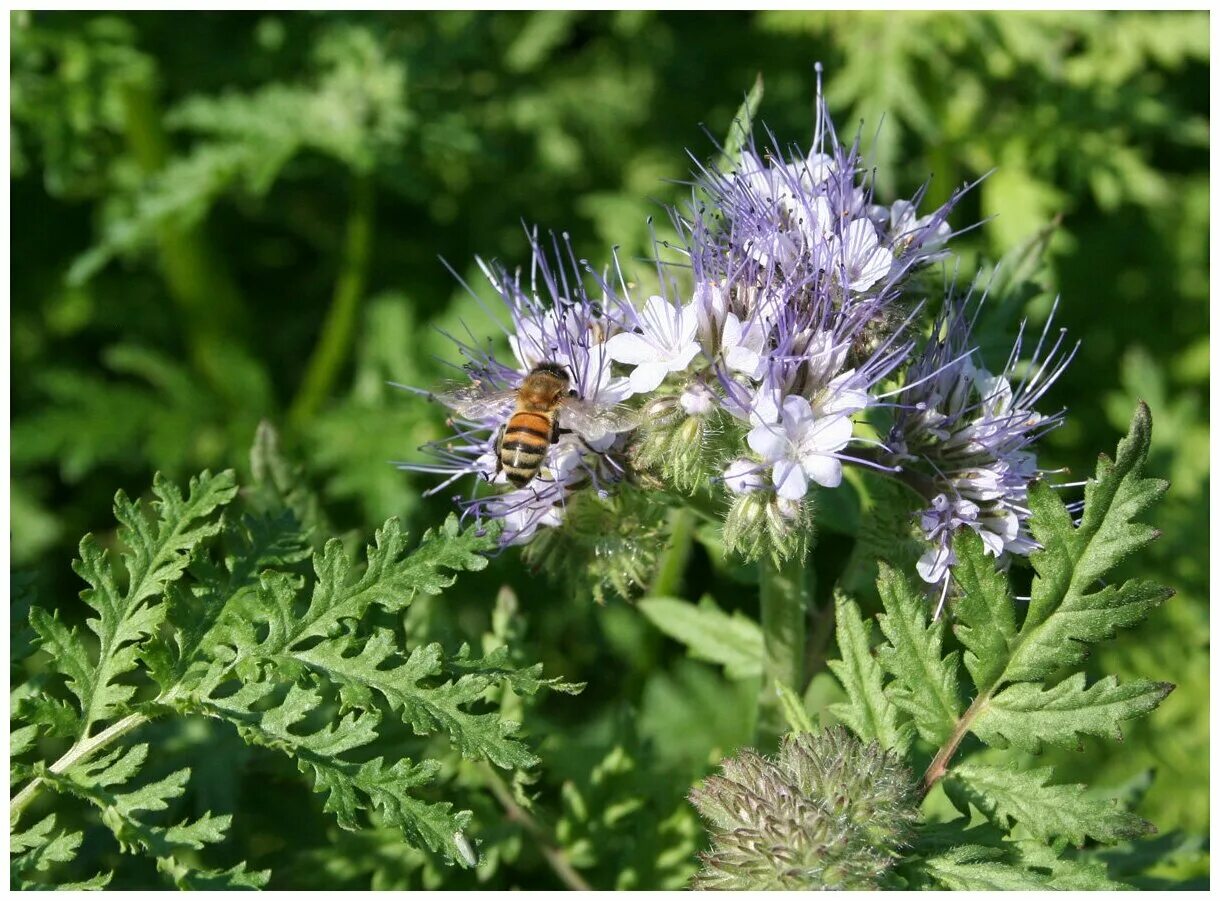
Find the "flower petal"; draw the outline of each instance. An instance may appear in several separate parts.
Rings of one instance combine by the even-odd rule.
[[[637,394],[643,394],[653,391],[661,384],[669,370],[665,363],[657,362],[646,362],[637,366],[630,375],[630,385],[633,392]]]
[[[643,364],[656,359],[658,354],[656,348],[641,336],[634,333],[627,332],[612,336],[604,345],[612,360],[631,365]]]
[[[785,432],[776,425],[758,425],[747,434],[747,442],[752,450],[759,454],[765,461],[770,462],[780,459],[786,455],[790,446],[790,442]]]
[[[806,475],[816,483],[824,487],[831,488],[838,487],[842,480],[842,467],[839,460],[826,454],[812,454],[801,457],[801,466]]]
[[[801,467],[794,460],[786,459],[776,462],[773,471],[773,478],[778,496],[789,500],[799,500],[805,496],[807,489],[807,482]]]

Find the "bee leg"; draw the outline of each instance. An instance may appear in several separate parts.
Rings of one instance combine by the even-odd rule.
[[[498,477],[502,470],[502,462],[501,447],[507,424],[502,424],[499,429],[494,440],[494,446],[496,451],[495,468],[493,475],[487,478],[489,482]]]

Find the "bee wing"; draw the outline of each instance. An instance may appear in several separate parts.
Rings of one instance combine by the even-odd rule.
[[[517,389],[494,389],[481,382],[451,382],[432,392],[432,396],[441,403],[457,412],[460,416],[477,419],[500,417],[507,414],[516,401]]]
[[[597,407],[581,399],[571,398],[561,402],[559,418],[562,426],[578,432],[588,440],[597,440],[607,435],[633,430],[639,423],[639,412],[629,407],[619,404],[607,407]]]

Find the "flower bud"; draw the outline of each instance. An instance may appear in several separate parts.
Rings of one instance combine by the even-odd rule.
[[[717,430],[717,405],[715,396],[707,386],[700,383],[691,383],[679,395],[659,398],[646,406],[642,420],[641,435],[634,450],[632,462],[638,471],[654,471],[667,483],[683,493],[693,493],[705,485],[715,473],[708,441]]]
[[[711,849],[701,856],[705,868],[693,880],[694,889],[765,890],[801,890],[824,889],[863,890],[882,888],[888,872],[911,837],[919,813],[915,779],[900,759],[882,750],[876,742],[865,745],[840,726],[817,733],[786,736],[775,759],[764,758],[748,748],[722,764],[722,776],[711,777],[691,792],[690,800],[710,825]],[[725,817],[729,810],[742,812],[737,816]],[[743,798],[752,801],[747,813]]]
[[[688,416],[695,417],[706,416],[716,408],[716,398],[712,391],[705,385],[695,381],[685,388],[679,398],[679,403]]]
[[[762,464],[744,458],[735,460],[724,470],[723,477],[726,487],[734,494],[739,495],[759,491],[766,487],[767,482]]]

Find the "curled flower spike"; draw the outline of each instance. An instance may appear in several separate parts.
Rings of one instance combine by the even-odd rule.
[[[1030,447],[1044,434],[1062,423],[1063,411],[1044,416],[1033,408],[1067,366],[1079,345],[1065,348],[1065,329],[1051,339],[1052,312],[1028,361],[1020,361],[1025,329],[1024,322],[1002,374],[993,375],[979,365],[972,337],[974,317],[967,318],[969,297],[949,300],[926,347],[910,368],[887,444],[891,462],[916,476],[929,505],[920,516],[920,527],[931,546],[917,564],[922,579],[942,586],[941,605],[954,559],[951,544],[953,533],[965,526],[979,533],[987,552],[1002,562],[1011,554],[1026,555],[1037,546],[1028,535],[1026,494],[1029,483],[1043,474]]]

